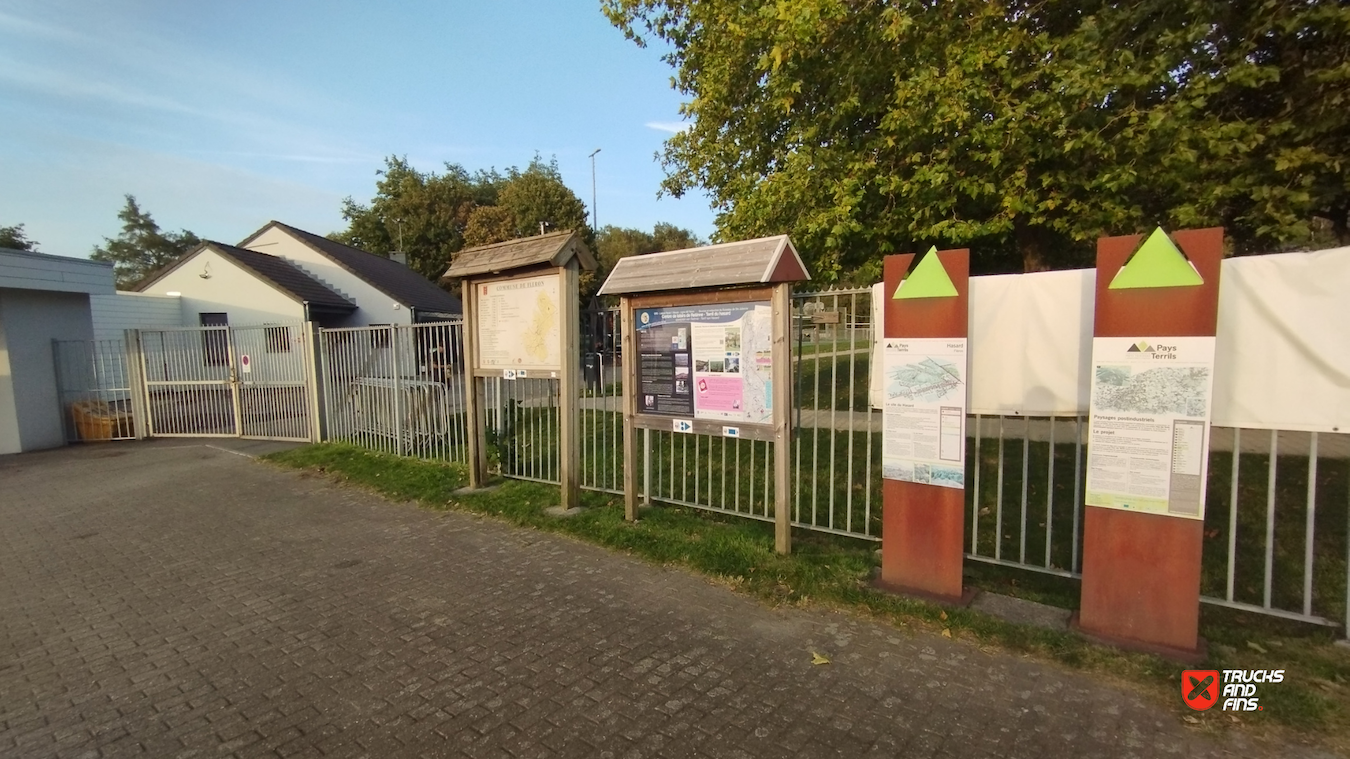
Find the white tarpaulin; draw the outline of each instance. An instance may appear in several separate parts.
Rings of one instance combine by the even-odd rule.
[[[1350,247],[1314,252],[1244,257],[1224,260],[1221,278],[1212,421],[1214,425],[1289,430],[1345,432],[1350,429]]]
[[[1021,275],[971,277],[969,290],[971,363],[970,412],[983,414],[1074,415],[1088,407],[1095,275],[1093,270],[1074,270]]]
[[[1251,428],[1338,432],[1350,431],[1350,247],[1323,251],[1225,259],[1222,266],[1212,414],[1213,425]],[[982,414],[1073,415],[1088,413],[1095,269],[974,277],[970,281],[970,357],[969,412]],[[877,345],[872,358],[871,395],[873,408],[880,408],[882,355]],[[873,286],[872,311],[876,337],[880,339],[884,296],[880,284]]]

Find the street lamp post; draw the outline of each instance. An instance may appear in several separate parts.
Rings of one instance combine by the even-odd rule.
[[[592,208],[592,228],[598,233],[598,218],[596,206],[596,184],[595,161],[595,155],[602,151],[599,147],[590,154],[592,166],[593,199]]]

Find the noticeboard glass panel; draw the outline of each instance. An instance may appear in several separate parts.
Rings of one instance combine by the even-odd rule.
[[[773,416],[772,306],[767,300],[735,303],[634,309],[637,349],[637,413],[642,414],[750,424],[771,424]]]

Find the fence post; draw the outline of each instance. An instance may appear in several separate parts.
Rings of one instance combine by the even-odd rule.
[[[307,404],[310,420],[310,443],[322,442],[324,438],[324,424],[321,415],[324,405],[320,401],[320,383],[323,373],[320,369],[321,356],[323,347],[320,341],[320,333],[313,321],[307,320],[303,324],[306,355]]]
[[[390,324],[390,338],[389,342],[392,371],[393,400],[395,443],[395,455],[402,456],[404,451],[403,438],[403,406],[400,355],[398,343],[399,339],[399,326]]]
[[[143,351],[139,329],[126,329],[124,333],[124,350],[133,426],[133,434],[136,439],[145,439],[148,435],[148,393],[145,386],[145,374],[143,360]]]
[[[652,430],[644,427],[643,432],[643,484],[642,489],[643,505],[652,506]]]

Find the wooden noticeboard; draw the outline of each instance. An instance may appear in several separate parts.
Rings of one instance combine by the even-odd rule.
[[[469,487],[477,488],[485,485],[487,466],[483,379],[489,378],[538,378],[559,380],[559,438],[561,506],[565,512],[580,506],[579,394],[580,390],[579,271],[595,269],[595,261],[576,233],[568,231],[509,241],[463,251],[457,254],[442,280],[459,279],[465,320],[464,336],[467,367],[465,408],[468,428]]]
[[[791,544],[790,494],[791,386],[790,346],[791,320],[791,282],[807,279],[806,271],[786,235],[620,260],[599,293],[621,297],[624,403],[624,482],[626,518],[637,520],[639,491],[637,480],[637,429],[664,430],[669,432],[768,441],[774,444],[774,510],[776,551],[789,553]]]

